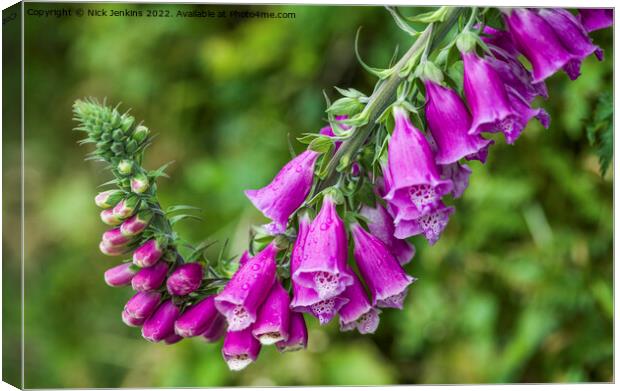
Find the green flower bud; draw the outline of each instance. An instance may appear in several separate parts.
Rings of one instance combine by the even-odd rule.
[[[128,132],[132,125],[134,121],[134,117],[130,116],[126,115],[128,116],[123,116],[123,117],[121,121],[121,127],[123,131]]]
[[[104,133],[102,133],[100,138],[102,142],[103,141],[111,141],[112,139],[112,135],[110,133],[106,132]]]
[[[443,74],[441,70],[432,62],[426,61],[423,66],[421,76],[423,80],[429,80],[437,84],[441,84],[443,80]]]
[[[136,141],[134,140],[130,140],[126,145],[125,147],[126,151],[128,154],[132,154],[136,152],[138,148],[138,145]]]
[[[142,142],[147,138],[149,134],[149,130],[146,126],[140,125],[138,126],[137,126],[132,135],[133,140],[134,140],[138,143]]]
[[[112,138],[116,141],[120,141],[123,139],[124,135],[123,131],[120,129],[116,129],[112,134]]]
[[[117,167],[117,169],[121,175],[128,175],[132,173],[133,169],[133,162],[129,160],[124,160],[120,161]]]
[[[476,46],[478,39],[474,33],[470,32],[463,32],[458,36],[456,44],[459,51],[463,53],[474,51]]]
[[[113,153],[117,155],[121,155],[124,154],[125,150],[124,146],[122,143],[118,142],[114,142],[110,148],[110,149]]]

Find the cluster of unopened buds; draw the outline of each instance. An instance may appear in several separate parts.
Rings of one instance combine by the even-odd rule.
[[[192,247],[180,241],[172,226],[186,215],[174,215],[188,207],[161,208],[157,200],[155,178],[165,175],[163,169],[148,172],[140,166],[144,150],[152,140],[148,129],[129,116],[92,100],[75,102],[74,110],[81,129],[89,134],[84,141],[97,145],[91,157],[109,164],[117,188],[100,193],[95,199],[103,222],[113,227],[103,234],[99,250],[112,257],[132,253],[131,258],[105,272],[105,281],[112,286],[130,285],[137,292],[125,305],[121,318],[128,326],[141,327],[143,337],[152,342],[176,343],[184,338],[199,336],[210,343],[223,338],[222,355],[232,370],[241,370],[256,359],[263,345],[274,345],[282,352],[306,348],[308,337],[304,313],[326,324],[338,314],[341,331],[376,332],[382,308],[402,308],[409,287],[415,280],[402,268],[414,257],[415,249],[407,239],[422,234],[431,245],[438,240],[455,208],[445,202],[463,196],[471,171],[464,161],[477,160],[484,163],[493,141],[482,137],[487,133],[502,133],[507,143],[514,143],[530,120],[535,118],[548,128],[549,118],[544,110],[530,106],[537,96],[548,97],[544,79],[563,69],[571,79],[578,77],[581,61],[592,53],[602,60],[602,51],[591,42],[588,32],[612,25],[611,10],[580,10],[577,15],[562,9],[515,9],[489,10],[442,8],[423,16],[429,27],[421,33],[404,26],[405,30],[418,38],[406,55],[390,69],[374,70],[381,80],[370,97],[352,89],[339,91],[345,96],[328,107],[329,126],[299,139],[309,148],[289,161],[265,188],[245,191],[248,198],[271,222],[253,229],[250,248],[235,262],[221,258],[209,261],[203,255],[204,246]],[[463,71],[460,82],[444,78],[452,49],[457,48]],[[484,24],[492,11],[504,27]],[[406,23],[398,11],[390,9],[402,28]],[[520,55],[530,61],[531,71],[520,62]]]

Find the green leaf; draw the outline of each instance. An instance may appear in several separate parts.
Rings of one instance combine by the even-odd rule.
[[[436,10],[416,15],[411,17],[407,17],[407,19],[413,22],[425,23],[428,24],[428,23],[443,22],[446,16],[449,7],[441,7]]]
[[[151,171],[148,173],[149,177],[155,178],[160,177],[168,177],[168,176],[165,172],[165,171],[170,165],[174,163],[174,161],[171,161],[167,163],[158,168],[158,169]]]
[[[597,103],[592,120],[586,128],[586,132],[589,144],[597,148],[597,153],[599,160],[601,175],[605,175],[613,157],[613,100],[609,92],[605,92],[600,97]]]
[[[193,219],[197,220],[202,221],[203,219],[197,216],[187,214],[183,214],[181,215],[177,215],[169,218],[169,221],[171,225],[173,225],[182,220],[189,219]]]
[[[324,153],[328,152],[331,148],[333,144],[333,142],[331,138],[327,136],[320,136],[316,138],[310,143],[308,148],[313,151],[320,153]]]
[[[398,9],[394,7],[386,6],[386,8],[390,13],[398,27],[403,31],[412,36],[416,36],[420,34],[420,33],[408,24]]]
[[[189,205],[175,205],[168,207],[165,212],[167,214],[182,210],[201,210],[201,208]]]
[[[329,107],[326,110],[326,112],[338,115],[352,115],[357,113],[363,109],[364,105],[356,98],[343,97],[337,100]]]
[[[334,87],[339,93],[345,97],[358,99],[359,100],[363,102],[367,97],[365,94],[357,90],[352,88],[344,89],[338,87]]]

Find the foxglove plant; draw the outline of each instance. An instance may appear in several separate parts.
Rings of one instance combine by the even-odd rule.
[[[484,165],[497,139],[486,138],[493,133],[502,133],[507,143],[515,143],[532,118],[549,127],[549,116],[542,108],[531,106],[538,97],[548,98],[545,80],[562,69],[573,79],[579,76],[582,59],[594,53],[602,61],[602,52],[587,33],[612,25],[612,10],[524,9],[441,8],[409,19],[428,26],[420,32],[412,28],[397,9],[388,8],[400,28],[416,39],[409,50],[387,70],[362,66],[380,79],[370,96],[353,89],[337,89],[341,96],[326,109],[328,123],[315,133],[306,133],[298,140],[309,147],[286,163],[269,184],[257,190],[244,191],[250,202],[270,221],[253,229],[249,247],[236,262],[222,255],[209,261],[203,253],[207,245],[192,246],[181,240],[173,225],[189,215],[176,214],[189,207],[176,205],[163,210],[157,198],[157,178],[164,175],[165,166],[152,172],[141,166],[144,152],[153,139],[150,130],[128,114],[93,100],[77,101],[73,107],[79,129],[88,135],[82,142],[96,145],[88,158],[104,162],[115,177],[95,199],[102,221],[110,228],[103,234],[99,249],[104,255],[129,257],[103,274],[109,286],[131,286],[137,292],[125,305],[121,318],[128,326],[141,327],[144,339],[172,344],[194,336],[211,343],[223,338],[222,355],[231,370],[242,370],[257,359],[263,345],[274,345],[281,352],[303,349],[308,345],[307,318],[317,318],[320,324],[327,324],[338,314],[341,331],[376,332],[381,312],[389,308],[403,309],[414,278],[404,269],[416,254],[410,238],[421,235],[432,245],[438,240],[456,209],[454,199],[464,196],[473,170],[464,162],[477,161]],[[461,57],[463,72],[454,76],[452,60]],[[527,58],[532,70],[521,62]]]

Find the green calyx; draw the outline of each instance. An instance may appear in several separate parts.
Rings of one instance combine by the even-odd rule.
[[[474,51],[478,42],[478,38],[477,35],[469,31],[465,31],[460,33],[456,41],[456,44],[459,51],[463,53]]]

